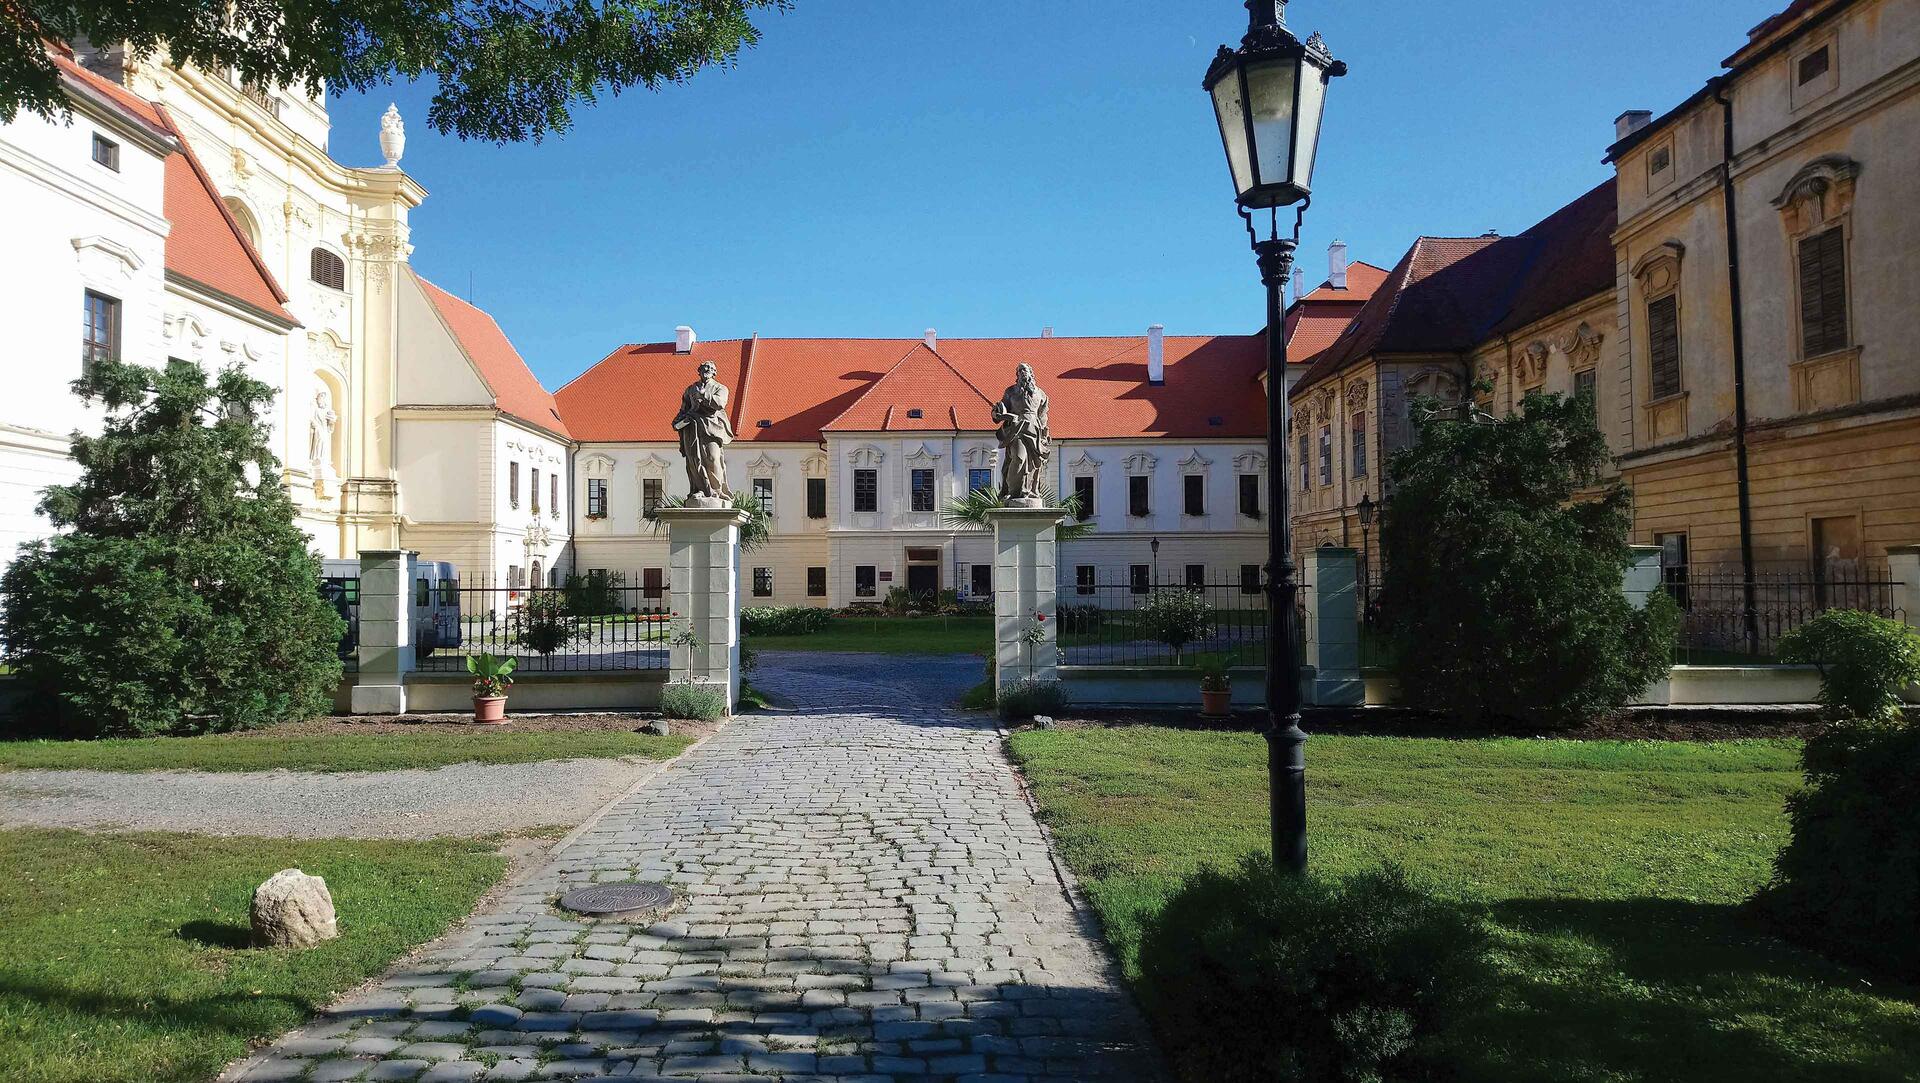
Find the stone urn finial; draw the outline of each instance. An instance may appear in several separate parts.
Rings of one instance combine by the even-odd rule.
[[[397,168],[404,151],[405,143],[404,125],[396,103],[391,103],[381,118],[379,139],[381,150],[385,158],[385,166],[389,168]]]

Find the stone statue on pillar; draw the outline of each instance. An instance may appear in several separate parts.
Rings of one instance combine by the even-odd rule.
[[[725,482],[723,450],[736,437],[727,415],[728,389],[715,379],[716,367],[710,362],[702,362],[698,367],[699,379],[684,391],[680,410],[671,424],[677,432],[688,478],[690,507],[724,507],[729,503]]]
[[[1017,366],[1015,381],[992,407],[991,417],[998,424],[997,437],[1002,451],[1003,475],[1000,493],[1006,505],[1012,507],[1041,507],[1044,501],[1043,488],[1051,452],[1048,396],[1038,386],[1030,366],[1024,363]]]

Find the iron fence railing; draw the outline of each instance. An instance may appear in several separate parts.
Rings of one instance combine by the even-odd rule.
[[[1160,582],[1129,580],[1063,584],[1057,602],[1060,659],[1063,665],[1190,666],[1216,661],[1228,666],[1263,666],[1266,662],[1268,621],[1266,597],[1259,582]],[[1295,612],[1296,643],[1303,645],[1309,632],[1303,604]]]
[[[664,590],[593,579],[558,587],[499,586],[464,580],[447,592],[458,599],[452,613],[435,612],[429,643],[416,633],[416,665],[427,672],[465,672],[467,658],[484,654],[516,658],[519,672],[576,672],[668,669],[674,625]]]
[[[345,672],[357,672],[360,637],[359,612],[359,581],[357,577],[329,576],[321,578],[320,593],[347,625],[338,647],[338,654]]]
[[[1894,579],[1885,563],[1866,560],[1831,560],[1810,564],[1768,564],[1755,569],[1751,582],[1751,608],[1747,575],[1740,566],[1720,564],[1675,564],[1662,567],[1662,586],[1683,612],[1677,655],[1682,663],[1711,664],[1716,661],[1763,661],[1777,658],[1783,636],[1825,611],[1837,609],[1859,610],[1902,622],[1908,616],[1899,604],[1901,581]]]

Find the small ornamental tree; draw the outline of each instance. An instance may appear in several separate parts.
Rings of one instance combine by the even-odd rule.
[[[1530,394],[1513,415],[1496,419],[1465,406],[1442,410],[1429,401],[1415,404],[1413,443],[1389,461],[1390,494],[1381,518],[1385,563],[1382,603],[1402,660],[1398,673],[1406,701],[1451,712],[1469,720],[1506,719],[1541,724],[1571,724],[1619,707],[1666,672],[1679,616],[1663,593],[1637,608],[1622,593],[1623,575],[1629,564],[1629,494],[1620,483],[1602,481],[1609,451],[1593,420],[1592,399]]]
[[[1134,616],[1135,624],[1146,637],[1166,645],[1174,652],[1176,665],[1181,663],[1186,647],[1211,635],[1213,627],[1213,610],[1200,591],[1184,588],[1160,588],[1139,605]]]
[[[1920,681],[1920,637],[1903,622],[1856,610],[1829,610],[1788,633],[1781,641],[1781,655],[1786,662],[1817,665],[1821,674],[1821,703],[1840,716],[1866,720],[1899,718],[1904,690]]]
[[[320,564],[299,530],[261,419],[273,395],[271,388],[233,368],[213,378],[194,364],[174,361],[161,371],[107,359],[74,383],[76,393],[108,410],[101,435],[75,437],[73,454],[82,471],[78,481],[46,489],[40,509],[63,533],[24,546],[5,575],[0,629],[18,674],[59,707],[57,722],[80,735],[134,735],[225,731],[314,716],[327,710],[342,668],[336,652],[345,624],[319,593]]]

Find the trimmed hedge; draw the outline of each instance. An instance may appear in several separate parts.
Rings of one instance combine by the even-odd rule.
[[[813,634],[827,630],[833,618],[832,611],[821,608],[798,606],[763,606],[742,609],[740,614],[743,636],[791,636]]]

